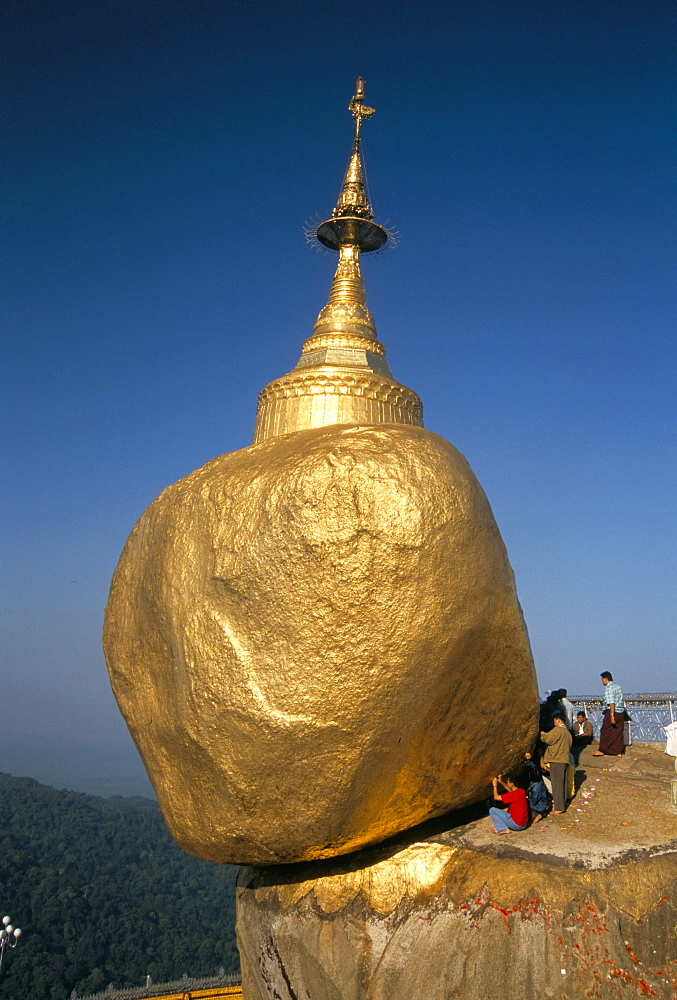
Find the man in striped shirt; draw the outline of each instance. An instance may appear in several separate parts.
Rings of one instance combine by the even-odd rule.
[[[614,682],[612,675],[609,671],[604,671],[601,676],[604,687],[604,707],[602,724],[600,732],[599,748],[592,756],[615,755],[619,757],[625,753],[624,733],[625,711],[622,689],[619,684]]]

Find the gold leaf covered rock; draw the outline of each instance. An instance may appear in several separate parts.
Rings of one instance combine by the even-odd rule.
[[[142,517],[128,540],[112,583],[103,641],[114,691],[148,770],[170,829],[184,849],[213,861],[255,864],[312,860],[349,852],[488,794],[490,776],[518,762],[534,736],[537,702],[534,669],[510,566],[486,498],[462,456],[447,442],[423,429],[421,399],[393,377],[366,301],[359,255],[383,248],[393,235],[374,220],[365,185],[360,136],[361,122],[375,111],[365,106],[362,77],[349,106],[355,125],[352,153],[335,209],[316,229],[316,240],[340,256],[328,299],[293,371],[266,385],[259,396],[254,446],[220,457],[163,492]]]
[[[172,834],[187,851],[212,861],[255,864],[317,859],[354,850],[487,794],[490,776],[517,763],[533,737],[538,698],[529,645],[506,552],[484,494],[464,458],[447,441],[417,426],[322,427],[286,434],[216,459],[164,491],[143,515],[129,538],[114,577],[106,617],[104,644],[114,691],[149,773]]]

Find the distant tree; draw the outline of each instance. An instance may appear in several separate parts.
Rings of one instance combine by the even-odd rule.
[[[187,855],[172,841],[156,803],[136,797],[107,799],[45,787],[33,780],[0,774],[0,880],[6,902],[24,932],[21,944],[3,963],[2,999],[12,1000],[75,1000],[103,990],[111,983],[117,988],[143,985],[148,974],[156,982],[179,979],[186,969],[194,977],[209,976],[218,965],[231,973],[239,970],[234,930],[235,867],[214,865]]]

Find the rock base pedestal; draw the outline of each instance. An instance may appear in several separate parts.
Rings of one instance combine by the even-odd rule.
[[[479,813],[456,814],[454,827],[437,821],[414,830],[418,840],[394,843],[332,862],[242,870],[238,887],[238,933],[245,1000],[482,1000],[495,996],[513,1000],[654,997],[671,1000],[677,996],[677,837],[677,820],[670,804],[669,764],[641,777],[633,773],[632,762],[601,758],[601,764],[580,768],[581,791],[567,813],[519,833],[496,837],[489,819]]]

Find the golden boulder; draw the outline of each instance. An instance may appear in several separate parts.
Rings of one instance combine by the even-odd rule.
[[[256,865],[317,859],[349,852],[489,794],[489,777],[518,763],[534,736],[538,699],[532,657],[508,559],[487,499],[464,458],[450,443],[419,427],[382,424],[378,426],[328,426],[286,434],[218,458],[165,490],[143,515],[128,540],[115,574],[106,614],[104,645],[114,692],[149,773],[172,834],[187,851],[214,861]]]

